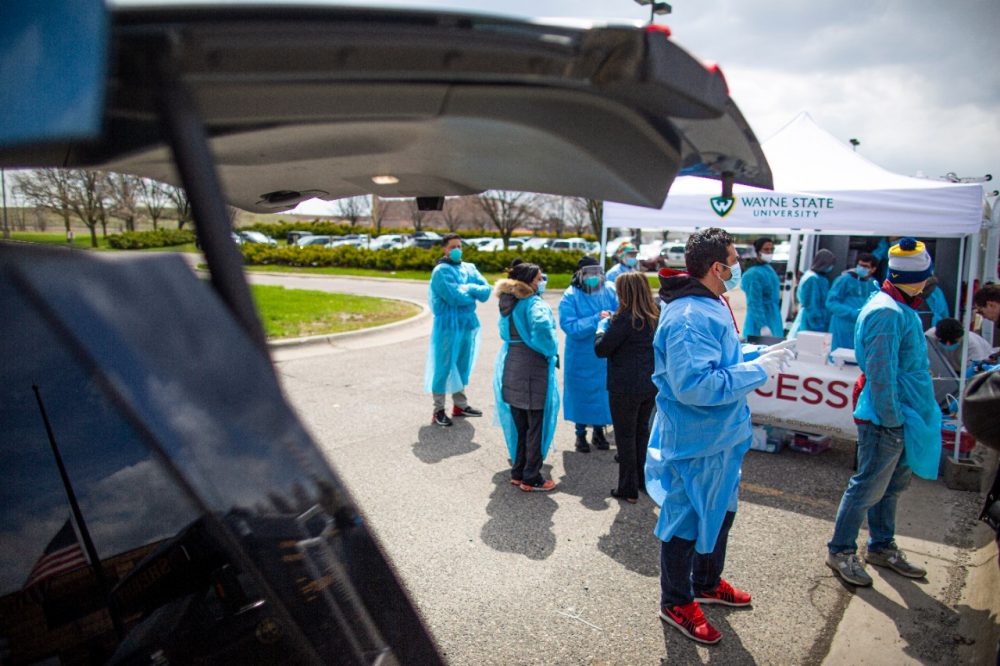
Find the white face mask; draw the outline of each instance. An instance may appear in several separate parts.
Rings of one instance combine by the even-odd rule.
[[[772,261],[773,257],[773,253],[769,253],[767,254],[760,254],[759,257],[762,261],[766,263],[770,263]]]

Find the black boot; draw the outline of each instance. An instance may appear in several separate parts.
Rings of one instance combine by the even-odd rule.
[[[575,435],[576,437],[575,448],[577,452],[586,453],[591,450],[586,438],[586,432]]]
[[[610,444],[605,437],[603,429],[598,427],[593,430],[592,442],[595,448],[599,450],[607,450],[610,448]]]

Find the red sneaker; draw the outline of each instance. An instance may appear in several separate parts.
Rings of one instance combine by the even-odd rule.
[[[706,644],[715,644],[721,640],[722,634],[707,621],[697,601],[685,605],[669,607],[665,606],[661,607],[660,616],[662,620],[675,627],[686,636],[698,642]]]
[[[744,591],[735,588],[724,579],[720,579],[720,582],[714,590],[706,592],[696,592],[695,597],[695,601],[702,604],[719,604],[736,607],[748,606],[752,603],[751,595]]]
[[[522,482],[520,485],[520,490],[527,492],[550,492],[555,488],[556,484],[552,479],[546,480],[541,484],[533,486]]]

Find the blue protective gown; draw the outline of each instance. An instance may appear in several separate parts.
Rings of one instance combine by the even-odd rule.
[[[799,331],[828,332],[830,323],[830,314],[827,308],[826,299],[830,289],[830,282],[825,276],[808,269],[803,276],[797,288],[797,299],[801,305],[788,337],[796,337]]]
[[[861,309],[872,295],[879,291],[879,284],[872,278],[861,280],[853,271],[846,271],[836,278],[829,292],[826,302],[827,308],[830,313],[830,331],[832,335],[831,349],[844,348],[853,349],[855,324]]]
[[[564,418],[570,422],[589,425],[607,425],[611,423],[609,397],[606,387],[607,359],[598,358],[594,350],[594,340],[602,309],[615,312],[618,306],[618,300],[614,290],[606,281],[591,294],[572,285],[565,290],[559,306],[559,324],[565,334],[564,373]]]
[[[916,475],[928,479],[937,478],[941,446],[941,412],[935,398],[923,330],[917,313],[910,307],[895,300],[887,293],[880,291],[867,302],[859,315],[855,331],[855,347],[858,363],[866,378],[866,383],[859,397],[854,417],[887,427],[903,427],[906,461]]]
[[[940,285],[930,292],[924,302],[924,309],[931,311],[931,326],[936,326],[940,319],[952,317]]]
[[[759,263],[750,265],[743,273],[741,286],[746,296],[747,310],[743,330],[744,336],[759,336],[761,327],[770,327],[772,337],[784,337],[784,329],[780,309],[781,290],[778,275],[769,264]]]
[[[662,508],[654,532],[664,542],[675,536],[695,541],[696,552],[707,553],[712,551],[727,511],[736,511],[741,462],[752,441],[750,415],[745,396],[768,380],[766,372],[761,366],[745,361],[730,310],[721,300],[707,296],[686,296],[671,301],[663,309],[654,341],[655,370],[652,379],[658,389],[656,413],[649,443],[645,472],[647,493]]]
[[[429,291],[429,300],[434,319],[426,365],[424,387],[427,392],[438,394],[452,393],[463,390],[467,383],[478,352],[480,337],[480,323],[475,311],[476,301],[485,302],[489,297],[492,288],[472,263],[463,262],[459,264],[444,261],[437,264],[432,273]]]
[[[556,335],[556,324],[551,308],[536,294],[526,299],[519,300],[509,316],[501,316],[498,325],[503,344],[497,358],[493,386],[498,421],[502,428],[511,461],[516,460],[517,433],[510,407],[503,399],[503,380],[505,363],[510,343],[510,320],[512,319],[524,343],[513,344],[525,344],[548,359],[548,372],[541,446],[542,459],[546,456],[553,438],[558,418],[559,404],[558,382],[556,376],[556,363],[558,356],[558,343]]]
[[[619,275],[637,270],[637,267],[629,267],[620,262],[618,262],[606,272],[606,279],[609,284],[613,286],[616,279]]]

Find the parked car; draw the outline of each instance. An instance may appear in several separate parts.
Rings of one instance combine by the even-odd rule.
[[[312,231],[294,230],[286,233],[286,243],[289,245],[295,245],[300,238],[307,236],[313,235]]]
[[[661,250],[661,255],[665,261],[666,265],[671,268],[685,268],[685,244],[672,242],[665,245]]]
[[[129,173],[186,188],[212,280],[200,280],[175,253],[141,253],[111,261],[87,252],[0,242],[0,340],[0,460],[4,460],[3,555],[0,559],[1,660],[16,663],[391,663],[436,666],[444,660],[379,539],[410,517],[404,501],[397,516],[365,512],[327,457],[288,403],[272,363],[224,204],[259,213],[279,212],[315,195],[334,199],[362,194],[433,199],[502,187],[659,207],[680,167],[733,172],[737,182],[769,187],[770,174],[759,145],[730,98],[721,71],[703,66],[660,31],[631,26],[585,28],[467,13],[362,7],[209,4],[139,6],[57,0],[23,5],[0,41],[0,63],[25,63],[25,75],[0,77],[3,100],[16,100],[0,125],[0,168],[68,168]],[[91,525],[93,568],[76,546],[80,565],[24,590],[30,572],[58,548],[71,552],[84,521]],[[57,443],[79,501],[72,509],[50,450]],[[298,245],[329,241],[300,237]]]
[[[334,237],[327,235],[309,235],[301,237],[296,243],[296,246],[300,247],[317,246],[326,246]]]
[[[244,243],[265,245],[273,247],[277,247],[277,241],[273,238],[261,232],[252,230],[247,230],[235,232],[243,239]]]
[[[331,248],[346,246],[350,246],[362,248],[367,248],[369,244],[369,236],[366,234],[350,234],[346,235],[333,237],[325,246]]]
[[[586,252],[589,250],[590,246],[588,241],[582,238],[571,238],[567,239],[554,239],[548,249],[557,250],[574,250]]]
[[[389,249],[399,249],[405,246],[408,236],[399,234],[384,234],[372,239],[369,248],[374,250]]]
[[[527,240],[521,245],[521,249],[527,250],[544,249],[549,248],[553,240],[550,238],[534,237]]]

